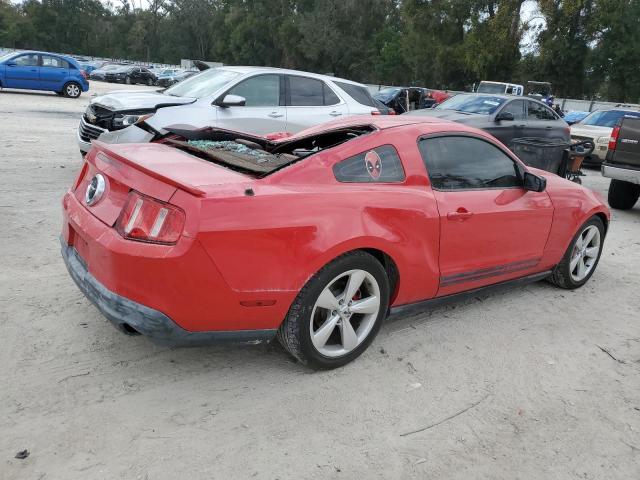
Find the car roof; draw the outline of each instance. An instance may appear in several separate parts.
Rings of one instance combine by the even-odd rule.
[[[479,96],[492,97],[496,97],[508,100],[511,99],[530,99],[529,97],[519,96],[518,95],[502,94],[496,93],[496,94],[480,92],[481,93],[471,92],[464,92],[459,94],[459,95],[463,95],[472,96],[470,95]],[[536,99],[531,99],[534,100]]]
[[[301,138],[318,134],[322,132],[352,127],[374,126],[376,129],[381,130],[406,126],[414,126],[420,130],[420,134],[425,134],[449,131],[473,133],[484,136],[488,135],[481,130],[459,123],[434,117],[426,117],[399,115],[359,115],[348,117],[312,127],[304,130],[294,135],[277,140],[276,143],[283,142],[288,142],[296,138]]]
[[[78,64],[79,66],[79,61],[72,57],[67,55],[57,53],[42,51],[24,50],[13,52],[17,55],[26,54],[47,55],[61,58],[70,62],[74,64]]]
[[[550,108],[547,104],[538,99],[527,96],[521,95],[499,94],[484,93],[468,92],[464,92],[455,96],[464,95],[470,96],[470,95],[490,97],[495,97],[507,100],[525,100],[535,102],[543,105]]]
[[[221,67],[214,67],[222,69],[228,70],[243,74],[247,74],[255,72],[266,73],[277,73],[295,75],[303,75],[308,77],[326,80],[336,81],[364,87],[363,84],[346,79],[332,76],[330,75],[319,74],[310,72],[272,67],[250,66],[235,66],[225,65]]]

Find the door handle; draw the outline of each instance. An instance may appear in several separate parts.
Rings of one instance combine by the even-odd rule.
[[[334,117],[341,116],[342,114],[342,112],[336,111],[335,110],[331,112],[328,114]]]
[[[546,130],[550,130],[554,128],[551,126],[546,126],[545,128]]]
[[[271,112],[271,113],[267,115],[272,118],[278,118],[283,116],[283,114],[276,112]]]
[[[447,215],[447,219],[454,221],[463,221],[468,219],[472,217],[474,212],[470,212],[463,207],[459,207],[456,212],[449,212]]]
[[[519,124],[514,126],[517,128],[523,128],[527,125],[523,124]]]

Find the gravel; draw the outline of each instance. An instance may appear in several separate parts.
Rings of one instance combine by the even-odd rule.
[[[279,347],[170,349],[157,347],[142,337],[126,337],[115,330],[82,295],[67,274],[59,252],[61,198],[82,165],[74,135],[89,95],[71,101],[48,93],[0,91],[0,238],[2,265],[0,273],[0,479],[316,479],[335,478],[400,479],[640,479],[640,206],[628,212],[615,211],[600,266],[591,281],[577,292],[562,291],[544,282],[489,297],[484,297],[386,324],[369,350],[354,363],[335,371],[314,373],[294,363]],[[605,194],[609,182],[590,170],[583,184]],[[118,87],[92,82],[92,93]],[[13,458],[28,449],[28,458]]]

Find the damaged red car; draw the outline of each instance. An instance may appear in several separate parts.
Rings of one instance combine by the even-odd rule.
[[[574,289],[585,284],[597,267],[609,221],[609,210],[594,192],[549,173],[529,168],[486,132],[434,118],[380,116],[349,118],[275,140],[216,129],[194,131],[174,129],[157,143],[111,145],[96,143],[86,157],[79,176],[63,199],[64,217],[62,253],[71,276],[83,292],[114,325],[125,333],[146,335],[159,344],[261,343],[277,338],[294,357],[314,368],[334,368],[355,359],[370,345],[387,316],[414,313],[440,303],[513,284],[548,279],[561,288]]]

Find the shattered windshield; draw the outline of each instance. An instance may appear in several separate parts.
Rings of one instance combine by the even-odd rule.
[[[434,108],[444,110],[452,110],[460,112],[481,114],[488,115],[493,113],[507,100],[504,98],[495,96],[483,95],[457,95],[449,99]]]
[[[202,98],[213,94],[230,83],[241,74],[237,72],[220,68],[214,68],[205,71],[198,75],[189,78],[171,87],[164,91],[164,94],[181,97]]]

